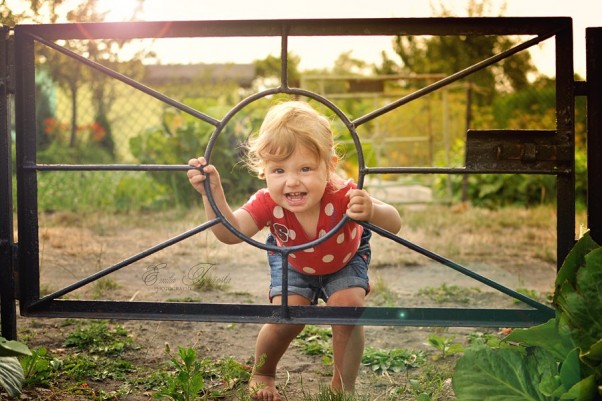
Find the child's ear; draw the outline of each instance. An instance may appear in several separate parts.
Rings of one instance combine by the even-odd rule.
[[[335,171],[338,164],[338,156],[334,155],[330,158],[329,171],[333,172]]]

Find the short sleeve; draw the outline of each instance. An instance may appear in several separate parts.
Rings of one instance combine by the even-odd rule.
[[[260,228],[268,226],[271,224],[272,210],[275,204],[269,195],[268,191],[264,188],[259,190],[253,195],[249,199],[241,208],[249,213],[258,227]]]

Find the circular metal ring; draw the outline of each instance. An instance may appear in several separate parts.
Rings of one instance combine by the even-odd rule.
[[[358,188],[362,189],[365,172],[364,159],[361,144],[354,125],[338,107],[323,97],[313,92],[301,89],[293,88],[277,88],[263,91],[253,95],[245,99],[229,111],[210,137],[204,156],[208,163],[210,163],[211,154],[218,138],[223,129],[234,116],[245,107],[253,102],[265,97],[282,93],[304,96],[317,101],[325,106],[335,113],[343,122],[351,135],[355,145],[358,157]],[[315,247],[334,235],[350,218],[345,214],[340,221],[329,231],[324,235],[307,243],[288,247],[280,247],[266,244],[255,240],[242,233],[227,220],[221,211],[217,206],[210,188],[209,177],[207,177],[204,184],[207,197],[210,204],[214,212],[224,226],[237,237],[247,243],[261,249],[280,253],[287,254]]]

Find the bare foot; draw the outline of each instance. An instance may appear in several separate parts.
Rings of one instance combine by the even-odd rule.
[[[252,399],[260,401],[281,401],[281,398],[276,388],[275,381],[275,377],[270,375],[266,375],[254,373],[249,383],[250,394]]]

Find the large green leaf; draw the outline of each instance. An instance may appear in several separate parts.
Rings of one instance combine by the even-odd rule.
[[[579,268],[585,264],[585,256],[593,250],[600,247],[590,236],[589,231],[583,235],[571,250],[565,259],[557,275],[556,282],[556,291],[568,280],[573,286],[575,283],[576,275]],[[556,294],[554,298],[556,300]]]
[[[17,358],[15,357],[0,357],[0,386],[4,388],[10,397],[15,397],[21,394],[22,385],[25,379],[23,370]]]
[[[562,283],[557,291],[556,299],[559,318],[559,323],[567,325],[575,342],[584,352],[602,338],[602,300],[602,249],[600,247],[589,252],[583,259],[584,263],[576,273],[574,281],[570,276]]]
[[[537,349],[532,353],[521,353],[511,349],[493,349],[485,347],[480,347],[466,351],[465,355],[458,361],[453,378],[453,388],[458,401],[547,401],[553,399],[544,395],[539,388],[539,384],[543,382],[549,383],[558,374],[557,363],[554,357],[549,354]]]
[[[560,332],[555,319],[552,319],[547,322],[540,325],[531,327],[527,329],[516,329],[503,339],[509,342],[519,343],[524,346],[538,346],[555,356],[558,362],[564,361],[567,355],[576,347],[570,336],[563,332]]]
[[[15,356],[22,356],[31,355],[31,352],[28,347],[24,344],[20,342],[16,341],[11,341],[7,340],[3,337],[0,337],[0,357]]]
[[[560,400],[590,401],[594,400],[596,395],[596,383],[594,375],[591,375],[580,381],[573,386],[565,393],[560,397]]]

